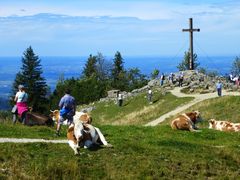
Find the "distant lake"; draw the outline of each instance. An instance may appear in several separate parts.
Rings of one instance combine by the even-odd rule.
[[[43,76],[46,80],[47,84],[51,87],[51,90],[54,90],[57,81],[61,75],[64,75],[64,78],[68,78],[75,77],[75,78],[80,77],[81,74],[86,61],[88,57],[40,57],[43,72]],[[182,57],[170,57],[148,56],[134,56],[130,57],[123,57],[124,61],[124,66],[126,69],[136,67],[140,69],[141,73],[145,74],[149,76],[154,69],[157,69],[165,73],[176,72],[177,70],[176,66],[182,61]],[[16,73],[19,72],[22,65],[21,57],[0,57],[0,97],[5,98],[9,96],[10,90],[13,82],[15,78]],[[216,56],[212,57],[198,57],[198,62],[200,62],[200,66],[209,70],[214,70],[222,74],[229,73],[235,56]],[[113,57],[106,57],[106,59],[112,62]]]

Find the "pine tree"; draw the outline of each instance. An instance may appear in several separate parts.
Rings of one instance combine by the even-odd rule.
[[[127,85],[126,78],[126,73],[124,69],[123,62],[124,64],[123,59],[120,53],[120,52],[117,51],[115,55],[113,67],[112,72],[112,87],[115,88],[119,89],[120,90],[125,90],[126,88],[126,83]]]
[[[17,73],[13,84],[13,88],[12,89],[14,95],[18,89],[18,84],[23,84],[26,88],[26,90],[29,96],[28,102],[29,106],[33,107],[33,111],[43,112],[47,109],[46,108],[48,101],[47,96],[46,98],[49,89],[44,78],[42,76],[43,71],[42,73],[41,61],[38,56],[34,53],[32,48],[31,46],[23,53],[22,62],[22,66],[20,72]]]
[[[190,51],[185,52],[187,51],[185,51],[183,60],[182,61],[177,67],[179,70],[180,71],[190,70],[189,69],[189,65],[190,55]],[[197,54],[194,53],[193,56],[193,65],[194,69],[198,69],[196,68],[201,64],[197,62]]]
[[[141,74],[140,70],[137,68],[132,68],[127,71],[128,88],[127,90],[130,91],[132,91],[132,90],[140,88],[146,85],[147,85],[148,80],[147,80],[145,75],[143,74]]]
[[[92,56],[92,55],[91,53],[86,63],[84,68],[83,73],[84,78],[89,78],[93,76],[96,76],[97,74],[97,67],[96,62],[97,64],[96,56]]]

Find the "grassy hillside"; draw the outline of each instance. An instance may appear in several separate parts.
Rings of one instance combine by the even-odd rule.
[[[146,127],[139,125],[149,121],[140,118],[140,122],[136,121],[138,125],[120,126],[114,126],[110,124],[117,124],[114,117],[120,120],[129,114],[140,111],[145,107],[151,114],[156,111],[161,114],[172,109],[177,103],[186,103],[186,99],[182,101],[168,93],[166,96],[159,96],[153,105],[148,105],[143,95],[135,99],[132,99],[120,108],[113,104],[102,103],[96,104],[97,108],[92,114],[94,118],[93,122],[101,129],[106,138],[115,148],[101,148],[96,150],[92,150],[81,149],[81,155],[74,157],[73,152],[67,144],[52,144],[38,143],[26,144],[0,143],[0,179],[217,179],[238,179],[240,176],[240,133],[228,133],[207,129],[207,122],[200,124],[203,128],[201,133],[191,133],[187,131],[176,131],[172,130],[167,122],[155,127]],[[199,109],[202,113],[203,119],[208,119],[212,118],[221,119],[228,119],[236,122],[240,122],[238,109],[240,104],[240,97],[221,97],[199,103],[190,109]],[[0,123],[0,137],[12,137],[19,138],[23,137],[32,138],[59,139],[53,136],[55,129],[48,127],[28,127],[18,124],[14,126],[7,121]],[[64,128],[60,139],[65,139],[66,128]],[[151,107],[155,107],[150,112]],[[134,123],[129,120],[129,124]]]
[[[99,124],[122,125],[142,125],[147,123],[174,109],[177,107],[190,101],[193,99],[189,97],[185,98],[178,98],[169,93],[163,95],[158,92],[154,92],[153,99],[153,104],[149,104],[146,98],[146,94],[144,93],[136,97],[124,101],[123,107],[119,107],[113,102],[99,102],[95,104],[96,109],[91,112],[93,118],[94,124]]]
[[[67,144],[46,144],[42,143],[24,144],[0,144],[0,179],[33,179],[208,179],[237,179],[240,175],[239,165],[240,161],[239,155],[240,151],[239,143],[240,137],[240,133],[226,133],[205,129],[200,133],[192,133],[184,131],[172,131],[168,125],[153,127],[131,126],[102,126],[100,127],[110,143],[114,145],[114,148],[104,148],[93,151],[81,149],[82,154],[78,156],[74,156],[72,151]],[[33,137],[37,137],[39,132],[31,127]]]

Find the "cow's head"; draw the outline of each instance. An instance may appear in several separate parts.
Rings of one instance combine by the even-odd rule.
[[[209,129],[213,129],[215,126],[216,119],[215,121],[215,119],[211,119],[207,122],[209,122]]]
[[[55,111],[50,110],[51,114],[50,112],[50,117],[51,117],[53,121],[58,122],[60,118],[60,114],[59,110],[53,110]]]
[[[91,124],[92,120],[91,116],[89,114],[85,113],[83,114],[78,118],[84,123]]]
[[[200,112],[198,111],[194,111],[194,112],[196,116],[196,118],[199,118],[200,116]]]
[[[81,147],[81,143],[83,143],[84,127],[82,123],[83,122],[77,122],[76,124],[75,122],[74,129],[74,135],[77,140],[77,142]]]
[[[195,123],[202,122],[203,120],[201,117],[200,112],[198,111],[193,111],[193,113],[195,117],[196,121],[195,119]]]

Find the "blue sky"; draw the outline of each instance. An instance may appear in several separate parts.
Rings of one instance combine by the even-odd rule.
[[[43,0],[39,1],[21,0],[10,0],[6,1],[0,1],[0,56],[21,56],[24,50],[31,45],[36,53],[41,56],[85,56],[99,52],[112,57],[116,51],[120,51],[123,55],[130,56],[138,55],[141,56],[150,56],[154,55],[167,56],[182,56],[188,48],[189,37],[188,33],[183,33],[181,30],[188,27],[188,18],[193,17],[194,28],[201,28],[200,32],[194,33],[194,49],[197,54],[202,56],[223,55],[229,55],[238,56],[240,52],[238,45],[240,34],[240,2],[236,0],[200,0],[196,1],[190,0],[162,0],[78,0]]]

